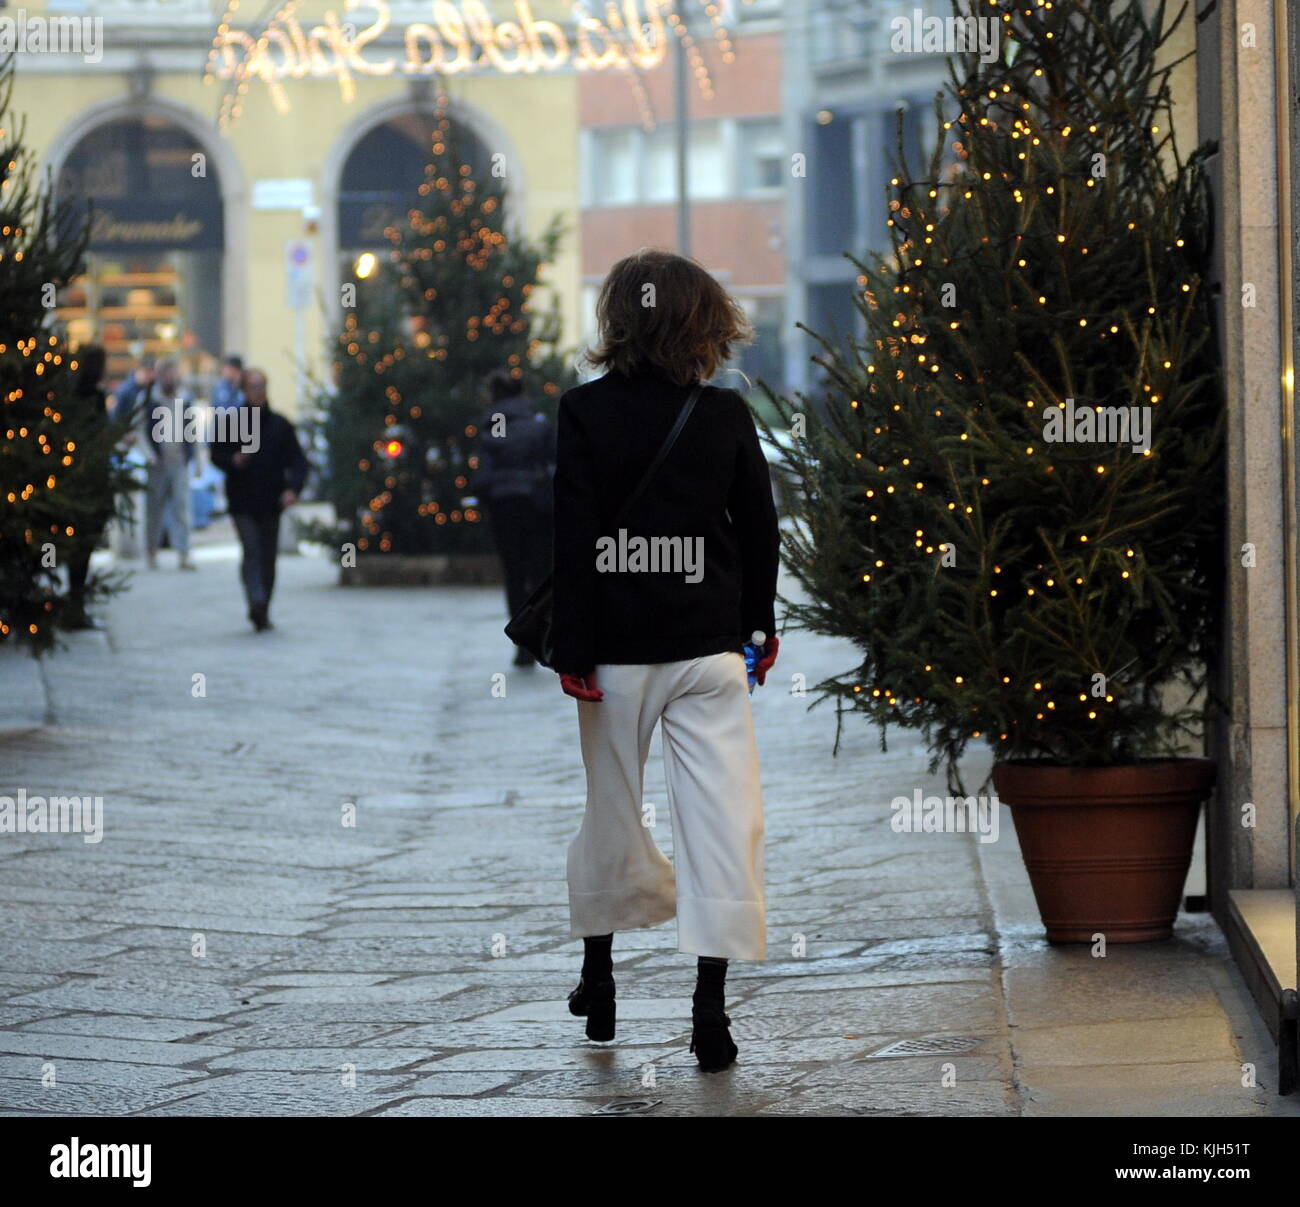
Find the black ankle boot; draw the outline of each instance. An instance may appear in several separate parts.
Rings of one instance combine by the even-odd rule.
[[[584,937],[584,960],[579,985],[569,994],[569,1011],[576,1016],[587,1018],[586,1033],[588,1038],[594,1041],[605,1042],[615,1038],[615,985],[612,974],[612,934]]]
[[[719,1006],[713,1003],[693,1005],[692,1016],[693,1027],[690,1051],[695,1054],[702,1072],[717,1072],[725,1070],[734,1062],[738,1054],[738,1050],[730,1035],[729,1029],[730,1019]]]
[[[586,1036],[593,1041],[606,1042],[615,1038],[616,1024],[615,983],[612,978],[589,982],[584,976],[569,996],[569,1009],[573,1015],[586,1017]]]
[[[739,1052],[729,1033],[730,1018],[725,1014],[725,981],[727,961],[721,958],[699,957],[698,962],[697,984],[693,999],[692,1019],[693,1027],[690,1051],[696,1054],[700,1069],[705,1072],[723,1071],[733,1063]]]

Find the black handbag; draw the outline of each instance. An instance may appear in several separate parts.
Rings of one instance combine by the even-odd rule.
[[[525,650],[544,666],[551,667],[554,649],[553,636],[553,575],[549,573],[503,630],[511,641]],[[617,529],[641,495],[670,452],[690,416],[703,387],[698,383],[685,400],[673,426],[653,460],[634,489],[624,502],[613,522],[613,527]]]

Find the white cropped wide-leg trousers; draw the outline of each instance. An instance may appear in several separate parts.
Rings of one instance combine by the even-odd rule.
[[[578,702],[580,737],[587,779],[585,820],[569,849],[567,862],[572,938],[651,926],[677,916],[679,952],[748,961],[766,959],[764,888],[764,824],[759,766],[744,660],[737,652],[662,664],[597,666],[596,683],[605,695],[600,702]],[[654,842],[651,811],[642,812],[644,768],[656,724],[660,723],[676,868]]]

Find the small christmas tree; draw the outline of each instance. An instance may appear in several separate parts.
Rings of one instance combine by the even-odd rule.
[[[79,273],[88,229],[69,206],[56,202],[38,186],[34,162],[10,108],[15,64],[11,57],[0,66],[0,395],[4,415],[0,419],[0,640],[21,640],[38,654],[48,651],[70,602],[77,611],[81,601],[70,601],[61,572],[79,547],[82,527],[94,528],[127,484],[125,472],[113,466],[113,449],[122,431],[88,410],[85,398],[77,394],[78,361],[51,320],[58,290]],[[85,600],[105,593],[115,585],[101,576],[89,580]]]
[[[535,241],[503,233],[505,189],[496,178],[479,179],[457,151],[454,123],[440,106],[428,165],[419,188],[420,204],[409,212],[405,226],[386,229],[392,251],[359,286],[356,310],[348,315],[338,339],[334,394],[326,423],[331,451],[331,497],[361,552],[410,554],[491,549],[474,496],[475,439],[487,413],[480,388],[489,371],[505,368],[521,379],[540,409],[554,413],[560,392],[576,379],[560,354],[558,302],[543,316],[533,312],[530,301],[538,286],[543,265],[554,258],[561,236],[557,220]]]
[[[821,685],[824,693],[881,725],[919,728],[956,785],[956,762],[971,740],[989,743],[998,759],[1037,757],[1075,766],[1127,763],[1171,748],[1198,714],[1181,706],[1204,685],[1206,662],[1217,639],[1223,562],[1222,407],[1205,270],[1209,235],[1200,153],[1181,158],[1171,128],[1169,33],[1162,3],[1148,19],[1139,0],[1106,6],[1063,0],[1049,5],[1001,0],[978,13],[997,19],[1004,34],[996,61],[961,54],[937,109],[938,139],[927,172],[902,164],[891,186],[892,259],[859,268],[865,340],[815,357],[830,375],[826,407],[780,402],[787,422],[811,425],[788,455],[799,527],[787,544],[789,565],[810,596],[790,608],[795,623],[857,643],[862,665]]]

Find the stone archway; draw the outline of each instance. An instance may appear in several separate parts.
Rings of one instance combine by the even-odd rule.
[[[372,106],[341,130],[335,141],[322,171],[320,221],[322,252],[322,287],[332,321],[341,321],[340,295],[343,255],[354,247],[348,223],[358,215],[344,213],[345,208],[364,206],[366,200],[358,196],[359,190],[351,187],[349,167],[356,167],[369,146],[379,152],[386,142],[411,170],[413,194],[428,156],[421,146],[421,126],[431,126],[436,110],[432,99],[406,94]],[[504,222],[507,232],[522,231],[527,188],[519,157],[505,131],[478,109],[452,97],[447,108],[448,116],[460,125],[462,138],[483,157],[504,153],[509,167],[509,193]],[[381,207],[384,199],[377,195],[372,200]],[[402,146],[403,138],[411,147],[409,155]]]
[[[132,235],[140,235],[140,246],[166,247],[171,233],[170,245],[182,246],[192,223],[207,224],[198,240],[214,252],[220,282],[214,316],[205,320],[214,355],[243,350],[246,339],[247,240],[243,174],[232,148],[215,132],[210,121],[184,106],[155,96],[121,98],[87,108],[63,128],[47,148],[42,167],[56,188],[73,183],[97,205],[103,247],[117,241],[124,246]],[[207,207],[206,213],[187,215],[183,208],[165,213],[167,198],[139,182],[135,192],[150,192],[149,197],[107,197],[107,192],[123,192],[120,182],[109,181],[97,199],[96,181],[85,178],[100,173],[100,186],[112,172],[112,158],[103,154],[106,144],[123,141],[121,164],[131,172],[131,156],[143,152],[160,161],[146,166],[162,180],[164,189],[175,183],[178,170],[188,175],[184,201]],[[135,229],[103,230],[105,221],[136,224]],[[193,153],[203,155],[202,177],[194,176]],[[207,179],[209,188],[193,187]]]

